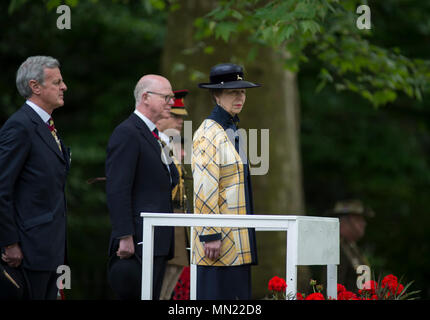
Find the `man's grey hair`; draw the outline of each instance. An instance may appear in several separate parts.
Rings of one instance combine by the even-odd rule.
[[[135,107],[139,105],[141,101],[142,95],[145,91],[151,90],[151,86],[152,87],[154,81],[152,80],[146,79],[142,79],[138,81],[134,90],[135,103]]]
[[[44,68],[59,68],[60,64],[57,59],[53,58],[49,56],[33,56],[28,58],[22,63],[17,72],[16,79],[16,84],[19,94],[23,97],[27,99],[31,97],[33,93],[29,85],[29,80],[36,80],[39,84],[44,84]]]

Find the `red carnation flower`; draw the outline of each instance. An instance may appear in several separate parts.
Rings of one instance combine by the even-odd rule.
[[[356,295],[353,292],[347,291],[346,290],[339,293],[338,294],[338,300],[356,300],[358,299]]]
[[[359,290],[359,294],[370,295],[375,295],[376,291],[378,287],[378,285],[376,281],[372,280],[368,281],[367,280],[364,284],[363,289]]]
[[[305,300],[303,296],[299,291],[297,294],[297,300]]]
[[[400,282],[397,287],[397,291],[396,293],[397,295],[401,294],[404,289],[404,287]]]
[[[315,293],[310,294],[304,299],[307,300],[325,300],[323,295],[320,293],[319,292],[315,292]]]
[[[346,291],[345,285],[344,287],[342,284],[337,284],[337,293],[340,294],[338,293]]]
[[[287,287],[286,283],[284,279],[277,276],[275,276],[269,281],[268,285],[268,289],[272,291],[281,292],[285,291],[286,287]]]
[[[382,281],[382,285],[381,283],[382,288],[388,288],[390,293],[393,294],[399,294],[403,291],[404,287],[402,284],[398,283],[398,281],[397,277],[391,274],[386,276],[385,276],[383,280]]]
[[[390,274],[386,276],[385,276],[382,281],[382,282],[384,288],[384,284],[386,284],[390,282],[396,282],[397,284],[398,280],[397,277],[391,274]]]

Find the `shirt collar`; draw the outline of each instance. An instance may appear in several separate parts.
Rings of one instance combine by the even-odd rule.
[[[230,115],[227,111],[217,104],[212,111],[211,115],[207,118],[213,120],[220,124],[224,129],[229,128],[237,128],[236,123],[240,121],[238,115],[235,115],[234,117]]]
[[[29,106],[39,115],[43,122],[47,123],[51,117],[48,113],[36,104],[33,102],[29,100],[26,100],[26,104]]]
[[[136,109],[135,108],[134,113],[141,119],[142,119],[147,126],[151,132],[156,128],[156,125],[144,115]]]

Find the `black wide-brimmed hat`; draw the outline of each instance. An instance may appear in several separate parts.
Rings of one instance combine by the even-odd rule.
[[[238,65],[230,63],[223,63],[215,66],[211,68],[210,75],[210,83],[201,83],[197,86],[200,88],[209,89],[230,89],[251,88],[260,87],[261,85],[244,80],[244,75],[242,67]]]
[[[139,300],[141,296],[141,278],[142,266],[140,257],[136,255],[126,259],[121,259],[115,255],[114,255],[109,258],[107,275],[109,284],[112,290],[120,300]]]

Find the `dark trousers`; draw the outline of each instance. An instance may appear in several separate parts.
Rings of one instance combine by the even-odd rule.
[[[29,281],[31,300],[56,300],[58,295],[57,280],[58,274],[54,271],[37,271],[25,269]]]
[[[142,266],[139,257],[134,256],[128,259],[120,259],[116,256],[112,256],[108,268],[108,281],[112,289],[118,298],[122,300],[141,300],[142,273]],[[167,261],[166,256],[157,256],[153,258],[153,300],[159,300],[163,280]]]

